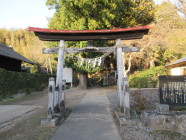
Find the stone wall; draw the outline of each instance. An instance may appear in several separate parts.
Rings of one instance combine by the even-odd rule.
[[[130,91],[130,103],[131,107],[134,107],[135,106],[135,102],[134,100],[135,98],[138,99],[138,103],[140,101],[146,100],[147,101],[147,105],[151,107],[155,107],[155,103],[159,103],[159,95],[158,88],[138,88],[140,89],[136,88],[131,88]]]
[[[141,117],[141,121],[143,126],[149,128],[153,130],[164,130],[176,132],[180,133],[184,135],[186,135],[186,113],[184,112],[172,112],[160,113],[156,111],[152,110],[145,110],[144,112],[143,110]]]

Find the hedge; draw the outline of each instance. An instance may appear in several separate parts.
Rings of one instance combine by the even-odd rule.
[[[159,67],[154,67],[144,71],[138,71],[134,73],[134,74],[129,77],[129,83],[130,87],[135,88],[156,88],[158,83],[158,76],[161,75],[167,75],[168,73],[167,69],[163,66],[157,66]]]
[[[34,91],[39,91],[43,90],[43,88],[47,86],[48,82],[48,80],[49,76],[44,74],[32,74],[28,73],[18,72],[7,71],[3,69],[0,69],[0,100],[6,98],[11,97],[16,94],[19,93],[26,93],[28,94]]]

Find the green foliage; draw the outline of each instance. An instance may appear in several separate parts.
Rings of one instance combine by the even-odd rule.
[[[32,65],[30,69],[30,73],[39,73],[39,69],[37,65]]]
[[[129,82],[130,87],[135,88],[153,88],[157,87],[158,80],[158,76],[161,75],[167,75],[167,69],[163,66],[157,66],[159,67],[154,67],[144,71],[138,71],[134,73],[134,74],[129,77]]]
[[[15,72],[7,71],[3,69],[0,69],[0,99],[5,98],[13,96],[15,94],[20,93],[20,92],[29,94],[30,93],[33,91],[39,91],[43,89],[43,88],[47,86],[48,82],[48,75],[37,74],[33,74],[25,73]]]
[[[46,5],[48,6],[56,9],[56,12],[54,16],[51,20],[49,26],[49,27],[53,27],[55,29],[79,30],[85,30],[90,29],[88,30],[102,29],[124,27],[135,26],[141,24],[147,24],[153,21],[153,12],[154,4],[152,0],[124,0],[126,1],[118,0],[111,1],[109,0],[61,0],[57,3],[56,1],[52,0],[47,0]]]
[[[62,30],[94,30],[105,29],[122,28],[141,25],[147,24],[153,22],[154,6],[153,0],[96,0],[59,0],[58,2],[55,0],[47,0],[46,4],[51,10],[51,8],[56,10],[56,12],[52,18],[49,23],[49,28],[53,29]],[[95,72],[100,69],[98,68],[90,70],[83,66],[79,66],[71,61],[67,64],[69,65],[77,70],[82,73],[91,73]],[[85,41],[81,42],[77,42],[67,42],[66,45],[68,47],[85,47],[88,43]],[[94,46],[104,46],[109,42],[103,42],[99,41],[94,43]],[[99,53],[93,55],[90,53],[86,54],[86,58],[96,57],[100,55]],[[82,53],[80,57],[84,57]],[[54,46],[57,44],[53,45]]]

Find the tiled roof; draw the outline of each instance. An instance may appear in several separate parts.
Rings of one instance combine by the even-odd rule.
[[[9,47],[4,44],[0,43],[0,55],[3,56],[11,58],[18,60],[20,60],[31,64],[35,64],[34,63],[26,58],[20,54],[16,52],[10,47]]]
[[[176,67],[182,65],[186,65],[186,57],[184,57],[182,58],[177,60],[165,66],[168,67]]]

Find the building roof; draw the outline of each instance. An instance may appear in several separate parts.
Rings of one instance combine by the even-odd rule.
[[[165,67],[170,68],[172,68],[182,66],[186,66],[186,57],[184,57],[182,58],[177,60],[165,66]]]
[[[13,50],[13,48],[9,47],[4,44],[0,43],[0,55],[3,56],[11,58],[22,61],[32,64],[34,64],[34,63],[26,58],[20,54]]]
[[[61,40],[70,41],[78,41],[97,40],[112,40],[119,39],[126,40],[135,39],[139,39],[143,38],[144,35],[148,33],[149,29],[153,27],[155,25],[153,24],[149,25],[137,27],[127,28],[101,30],[58,30],[46,29],[31,27],[28,28],[29,31],[33,31],[34,32],[36,36],[38,36],[40,40],[47,41],[57,41]]]

